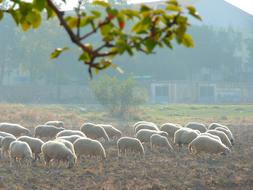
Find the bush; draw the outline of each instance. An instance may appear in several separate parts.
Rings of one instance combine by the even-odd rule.
[[[131,77],[128,78],[124,80],[121,80],[115,77],[103,76],[98,79],[91,82],[91,89],[93,92],[98,102],[110,111],[113,115],[118,116],[123,116],[123,117],[132,113],[131,111],[135,111],[138,107],[139,105],[144,104],[147,100],[147,90],[139,86],[135,80]]]

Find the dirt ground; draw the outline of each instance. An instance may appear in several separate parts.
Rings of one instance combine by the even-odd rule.
[[[237,190],[241,189],[246,190],[253,190],[253,126],[249,123],[238,125],[234,125],[228,124],[235,137],[235,144],[230,155],[225,156],[217,155],[201,155],[197,156],[189,154],[186,146],[181,150],[176,149],[175,155],[165,152],[150,152],[148,145],[145,146],[146,154],[144,159],[138,157],[118,158],[117,153],[116,145],[106,145],[107,158],[105,162],[91,159],[84,159],[79,166],[76,166],[72,169],[67,169],[63,166],[58,168],[56,167],[46,168],[43,163],[39,163],[35,166],[28,168],[24,166],[14,167],[9,167],[9,160],[0,159],[0,189],[20,190],[41,189],[63,190],[88,189],[121,190],[143,189],[157,190],[161,189],[180,190],[203,190],[232,189]],[[24,114],[21,108],[15,111],[11,110],[7,107],[8,109],[0,111],[0,115],[1,122],[13,120],[29,126],[32,128],[42,121],[53,119],[54,109],[49,113],[44,113],[37,110],[36,114],[30,113],[28,109]],[[78,126],[83,120],[76,120],[77,116],[73,116],[72,121]],[[124,128],[124,134],[131,134],[131,128]],[[71,120],[71,113],[68,119]]]

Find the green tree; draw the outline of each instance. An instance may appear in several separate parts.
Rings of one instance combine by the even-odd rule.
[[[1,5],[0,10],[0,21],[6,14],[10,14],[16,23],[25,31],[31,28],[37,28],[41,25],[43,12],[46,12],[48,19],[56,17],[74,44],[82,50],[78,59],[88,66],[89,75],[92,76],[93,71],[99,71],[111,67],[121,71],[116,64],[112,63],[113,58],[126,53],[131,56],[138,52],[142,52],[146,54],[152,54],[156,47],[167,47],[172,48],[172,41],[175,40],[179,43],[187,47],[193,47],[193,41],[187,30],[190,24],[186,13],[198,19],[201,19],[194,7],[190,6],[184,7],[179,4],[176,0],[167,0],[163,9],[154,9],[145,5],[141,5],[139,9],[120,8],[104,1],[95,1],[84,9],[82,7],[84,1],[78,1],[78,5],[75,9],[73,14],[61,9],[61,4],[57,4],[50,0],[34,0],[31,2],[27,2],[20,0],[8,0],[7,5],[5,0],[0,0]],[[62,48],[58,48],[51,54],[51,58],[56,58],[64,51],[69,50],[68,46]],[[100,37],[99,44],[90,44],[88,39],[97,34]],[[126,23],[130,23],[130,30],[125,27]],[[119,0],[115,0],[114,3],[123,3]]]
[[[138,106],[146,102],[148,96],[146,90],[138,85],[134,79],[130,77],[124,80],[121,80],[115,77],[103,76],[96,80],[92,81],[90,86],[98,102],[102,105],[107,109],[108,109],[111,114],[118,116],[125,116],[129,115],[131,111],[135,110]]]

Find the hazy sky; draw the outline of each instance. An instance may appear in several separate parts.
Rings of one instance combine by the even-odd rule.
[[[225,0],[225,1],[230,3],[235,6],[253,15],[253,0]],[[158,0],[128,0],[129,3],[138,3],[145,2],[160,1]],[[73,6],[77,1],[78,0],[67,0],[68,4],[67,6],[68,8]],[[220,0],[222,1],[224,0]]]

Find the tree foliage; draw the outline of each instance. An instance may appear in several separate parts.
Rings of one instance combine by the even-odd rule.
[[[91,82],[91,88],[98,102],[106,108],[114,115],[120,116],[124,116],[128,114],[132,110],[130,109],[135,109],[137,106],[146,102],[148,96],[146,90],[137,85],[136,81],[132,78],[130,77],[125,80],[121,80],[115,77],[103,76],[98,79]]]
[[[187,32],[189,25],[187,14],[201,20],[195,8],[191,6],[183,7],[175,0],[167,0],[163,9],[154,9],[146,5],[142,5],[137,9],[123,8],[119,8],[116,3],[108,3],[96,0],[88,6],[82,7],[85,1],[79,0],[78,6],[75,9],[73,15],[64,10],[52,0],[34,0],[30,2],[19,0],[9,0],[7,4],[5,0],[0,0],[1,5],[0,12],[0,21],[4,16],[4,14],[10,14],[16,23],[25,31],[33,28],[37,28],[41,25],[43,12],[46,12],[48,20],[56,16],[61,25],[65,30],[73,43],[81,49],[81,53],[79,57],[80,61],[87,65],[90,76],[92,76],[93,71],[98,71],[112,67],[121,72],[118,66],[112,62],[113,57],[127,53],[131,56],[138,52],[142,52],[146,54],[152,54],[156,47],[166,47],[173,48],[172,41],[175,40],[179,43],[187,47],[193,47],[193,41],[191,37]],[[56,48],[50,58],[56,58],[64,51],[69,49],[66,47]],[[99,43],[93,44],[87,42],[93,35],[99,35],[100,39]],[[130,28],[125,27],[127,23],[130,23]]]

